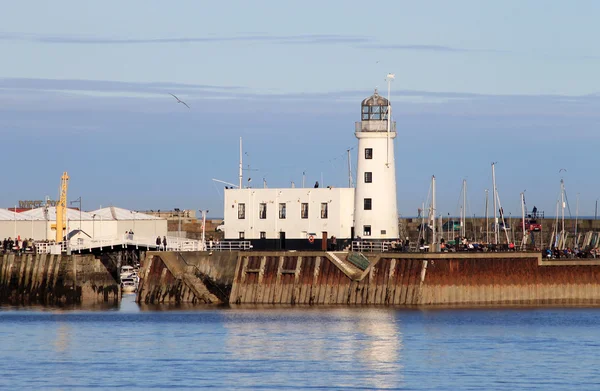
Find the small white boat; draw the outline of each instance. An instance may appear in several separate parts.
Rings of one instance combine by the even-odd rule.
[[[124,265],[126,266],[122,266],[120,272],[120,277],[121,279],[129,277],[133,272],[134,274],[134,269],[132,266]]]
[[[121,278],[121,284],[122,292],[123,294],[128,293],[133,293],[137,291],[138,284],[135,278],[131,277]]]

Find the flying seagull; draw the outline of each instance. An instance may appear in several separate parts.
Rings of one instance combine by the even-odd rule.
[[[175,95],[170,93],[170,95],[171,95],[176,99],[178,103],[181,103],[184,104],[189,110],[190,108],[185,102],[181,100],[176,96]]]

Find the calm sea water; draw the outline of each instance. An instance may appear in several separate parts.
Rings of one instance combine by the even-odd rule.
[[[373,390],[386,389],[419,390],[528,390],[600,390],[600,309],[581,308],[412,310],[388,308],[316,308],[278,307],[206,309],[139,308],[128,295],[118,309],[95,311],[0,307],[0,387],[6,389],[248,389]]]

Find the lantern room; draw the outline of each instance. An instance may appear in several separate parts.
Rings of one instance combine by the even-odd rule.
[[[377,89],[375,89],[374,94],[371,96],[363,100],[361,104],[361,121],[379,121],[388,119],[389,101],[385,98],[379,95]]]

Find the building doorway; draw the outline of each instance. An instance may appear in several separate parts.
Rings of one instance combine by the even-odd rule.
[[[279,232],[279,249],[281,250],[285,250],[286,248],[285,232]]]

